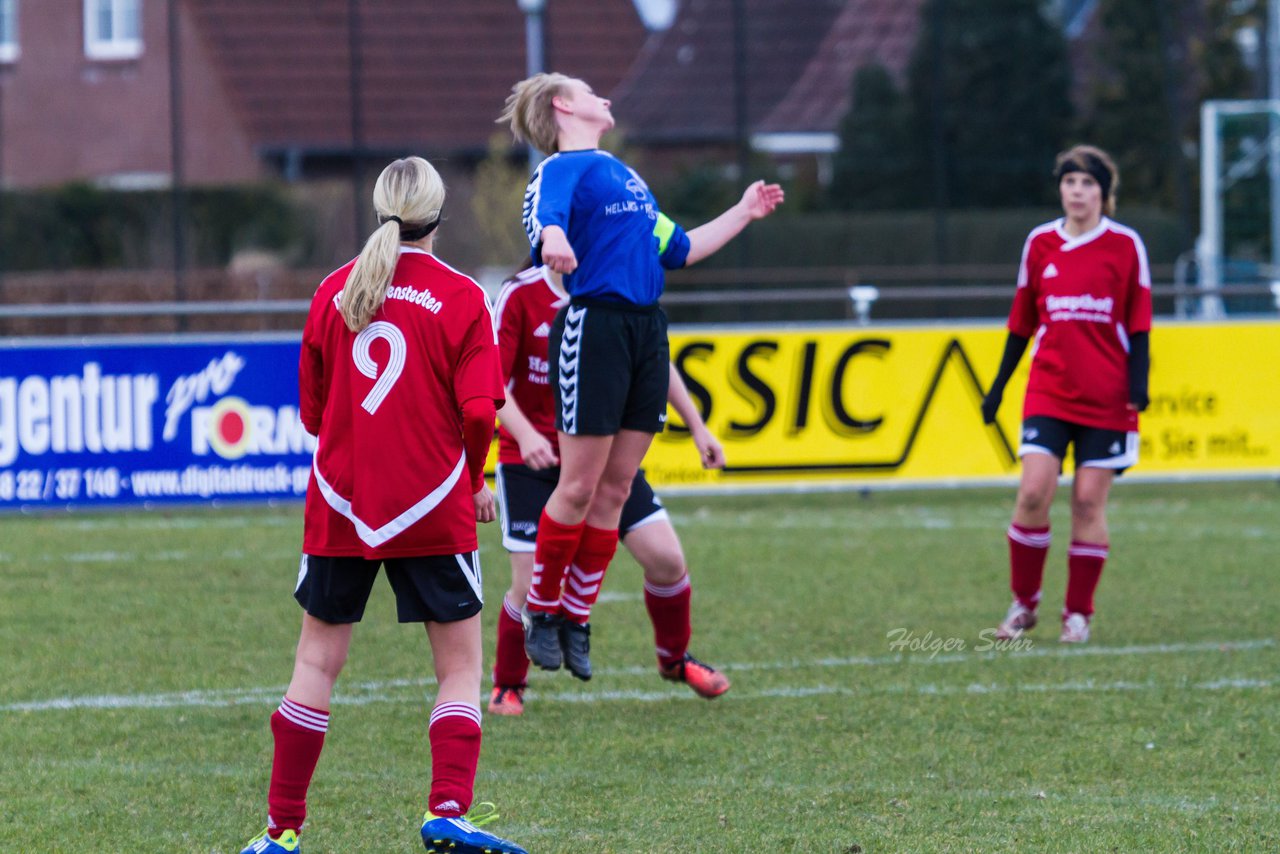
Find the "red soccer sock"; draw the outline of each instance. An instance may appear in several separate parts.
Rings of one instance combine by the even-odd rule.
[[[691,633],[690,605],[691,601],[691,584],[687,573],[673,585],[658,585],[645,581],[644,586],[644,600],[653,626],[656,652],[660,665],[670,667],[680,662],[687,651]]]
[[[1025,607],[1035,610],[1040,599],[1044,568],[1050,542],[1050,530],[1048,526],[1041,528],[1027,528],[1012,523],[1007,530],[1010,558],[1010,585],[1014,596]]]
[[[1068,553],[1068,579],[1065,609],[1066,613],[1079,613],[1089,617],[1094,613],[1094,594],[1098,585],[1109,550],[1108,544],[1092,544],[1074,540],[1070,545]]]
[[[268,797],[268,825],[271,836],[275,838],[286,830],[300,831],[306,818],[306,795],[321,752],[330,716],[328,711],[315,709],[293,702],[286,696],[277,710],[271,715],[271,727],[274,738],[274,758]]]
[[[432,711],[429,728],[429,736],[432,759],[432,780],[428,803],[428,810],[437,817],[460,817],[469,810],[473,796],[474,781],[481,747],[481,715],[478,707],[465,703],[451,702],[437,705]]]
[[[555,614],[560,610],[561,589],[566,569],[579,547],[586,522],[575,525],[564,525],[550,517],[544,508],[539,521],[535,549],[535,563],[531,585],[527,599],[527,608],[531,611],[538,611]]]
[[[498,617],[497,642],[493,679],[494,686],[513,687],[522,687],[526,685],[529,662],[524,646],[524,633],[521,615],[508,599],[504,597],[501,611]]]
[[[568,619],[580,624],[585,624],[589,621],[591,609],[598,598],[606,571],[617,549],[619,534],[618,529],[601,529],[585,525],[580,543],[569,568],[569,576],[561,601],[561,613]]]

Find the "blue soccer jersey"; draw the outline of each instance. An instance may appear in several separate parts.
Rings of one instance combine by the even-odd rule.
[[[578,268],[564,278],[565,288],[572,297],[594,298],[643,305],[656,304],[663,290],[664,270],[683,267],[691,245],[683,229],[661,214],[653,196],[639,174],[608,152],[594,149],[556,153],[540,164],[528,186],[523,206],[523,220],[535,263],[541,265],[542,229],[554,225],[563,229],[577,258]]]

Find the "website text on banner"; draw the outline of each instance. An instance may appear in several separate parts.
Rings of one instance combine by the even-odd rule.
[[[984,426],[978,405],[999,361],[1005,330],[994,324],[983,326],[749,328],[719,329],[672,328],[671,352],[707,422],[724,443],[729,464],[723,474],[702,471],[674,414],[644,463],[651,482],[666,489],[683,487],[790,486],[801,483],[876,482],[951,483],[1016,477],[1021,401],[1030,359],[1025,359],[1011,383],[997,425]],[[1280,324],[1273,322],[1227,324],[1158,323],[1152,335],[1151,406],[1141,419],[1141,460],[1133,473],[1147,476],[1280,474],[1280,382],[1271,366],[1280,363]]]
[[[303,429],[298,416],[297,340],[254,341],[229,339],[218,343],[97,343],[90,345],[7,347],[0,350],[0,508],[52,506],[178,503],[215,499],[256,500],[305,496],[315,442]]]
[[[1011,383],[998,425],[983,426],[978,404],[999,358],[1004,332],[996,323],[988,327],[831,327],[672,330],[672,355],[711,427],[724,441],[730,465],[724,473],[703,471],[674,413],[644,462],[651,482],[666,489],[875,482],[950,483],[1015,477],[1021,391],[1029,359]],[[213,499],[297,499],[305,495],[315,443],[297,420],[298,340],[228,339],[212,343],[137,342],[26,346],[13,341],[0,348],[0,508],[180,503]],[[1149,476],[1280,474],[1280,383],[1272,366],[1280,362],[1280,323],[1157,324],[1152,342],[1151,408],[1143,415],[1141,460],[1134,473]]]

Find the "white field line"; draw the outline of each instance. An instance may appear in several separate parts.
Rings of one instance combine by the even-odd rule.
[[[1245,651],[1274,648],[1277,642],[1270,639],[1113,647],[1098,646],[997,653],[830,658],[807,661],[741,663],[724,666],[727,672],[886,666],[898,664],[952,664],[988,660],[995,657],[1018,658],[1123,657]],[[739,691],[728,695],[729,699],[790,698],[832,694],[872,694],[901,693],[925,695],[980,694],[1019,692],[1102,692],[1152,690],[1163,687],[1212,691],[1274,688],[1278,681],[1247,678],[1225,678],[1201,683],[1164,685],[1154,682],[1097,682],[1092,680],[1058,683],[974,683],[966,685],[891,685],[851,687],[834,685],[770,688],[752,692]],[[142,694],[73,696],[0,705],[0,713],[23,713],[79,709],[184,708],[276,704],[284,691],[283,685],[265,687]],[[421,678],[342,684],[333,699],[334,705],[367,705],[371,703],[421,701],[415,691],[435,685],[435,679]],[[575,703],[620,701],[656,701],[692,697],[688,692],[674,687],[663,691],[589,691],[546,694],[530,691],[530,698]],[[601,668],[601,676],[652,676],[652,667]],[[414,694],[405,694],[403,689],[414,689]]]

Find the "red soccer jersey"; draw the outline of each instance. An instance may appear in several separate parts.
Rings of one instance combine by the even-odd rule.
[[[507,380],[507,391],[534,427],[549,440],[558,455],[554,398],[549,383],[549,333],[557,313],[567,299],[556,291],[546,277],[545,267],[535,267],[520,273],[502,289],[496,305],[496,319],[503,377]],[[499,463],[519,465],[523,462],[516,439],[499,423]]]
[[[463,445],[461,407],[469,398],[488,397],[500,406],[504,399],[491,311],[479,285],[424,251],[403,247],[386,299],[365,331],[352,333],[337,308],[354,261],[329,275],[314,295],[303,335],[300,365],[301,419],[318,441],[305,507],[304,552],[315,555],[378,558],[458,554],[477,549],[476,522]]]
[[[1030,233],[1024,247],[1015,296],[1007,325],[1013,334],[1036,339],[1022,417],[1047,416],[1102,429],[1136,431],[1138,424],[1137,412],[1128,409],[1128,343],[1130,334],[1150,331],[1152,314],[1149,265],[1144,245],[1136,232],[1103,217],[1098,227],[1074,239],[1064,231],[1064,219],[1040,226]]]

